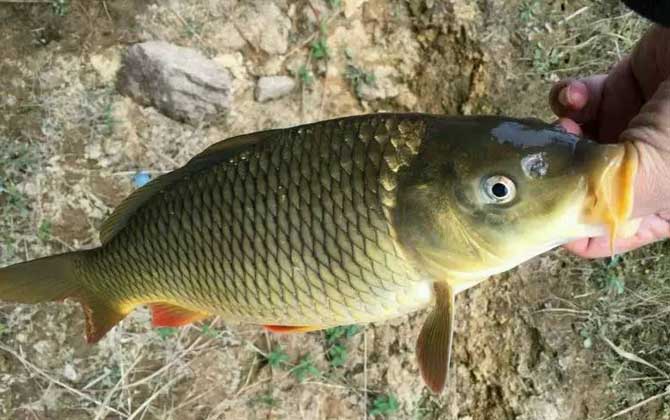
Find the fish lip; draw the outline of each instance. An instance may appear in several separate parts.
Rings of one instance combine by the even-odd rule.
[[[585,167],[587,185],[581,222],[587,225],[604,227],[610,237],[610,247],[613,255],[615,251],[614,244],[619,229],[631,217],[633,209],[634,191],[635,181],[638,165],[637,149],[629,142],[614,144],[600,144],[589,141],[579,141],[576,150],[576,158],[582,161]]]

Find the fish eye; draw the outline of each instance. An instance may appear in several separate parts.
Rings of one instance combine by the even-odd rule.
[[[484,195],[488,202],[500,204],[509,202],[516,196],[516,187],[513,181],[507,177],[499,175],[495,175],[484,179],[483,184],[483,189]]]

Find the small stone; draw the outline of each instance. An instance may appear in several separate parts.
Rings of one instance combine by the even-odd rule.
[[[113,83],[121,64],[121,58],[118,50],[110,48],[98,54],[91,55],[89,59],[91,65],[97,74],[101,82],[106,85]]]
[[[203,120],[207,120],[230,110],[232,95],[232,81],[228,71],[195,50],[178,46],[160,41],[150,41],[133,45],[128,49],[117,82],[118,91],[145,106],[151,105],[170,118],[195,124]]]
[[[290,93],[294,89],[296,84],[293,78],[286,76],[268,76],[259,78],[256,88],[255,93],[256,100],[259,102],[265,102],[271,100],[280,98]]]
[[[64,366],[63,375],[65,378],[72,382],[76,382],[78,380],[79,376],[72,364],[69,364],[69,363]]]

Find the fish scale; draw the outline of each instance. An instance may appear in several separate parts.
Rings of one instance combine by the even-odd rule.
[[[398,304],[398,296],[422,278],[400,255],[391,233],[392,229],[379,192],[391,190],[398,183],[391,178],[408,159],[406,143],[415,143],[422,134],[423,124],[418,121],[399,122],[390,116],[363,120],[336,121],[316,127],[303,127],[279,131],[274,138],[179,182],[137,211],[128,222],[128,226],[101,248],[87,255],[81,274],[90,288],[115,292],[116,298],[129,303],[151,299],[185,302],[187,308],[219,314],[227,319],[260,323],[275,322],[280,315],[284,323],[302,325],[307,322],[324,325],[380,319],[393,306]],[[108,278],[110,258],[115,269],[113,278]],[[417,304],[411,303],[405,308],[395,308],[400,312],[412,310]],[[403,134],[399,126],[414,126]],[[372,301],[382,298],[390,301],[382,304]],[[381,186],[379,175],[386,173]]]
[[[123,230],[102,248],[89,254],[81,274],[91,288],[110,290],[120,299],[142,301],[148,298],[187,302],[187,307],[219,314],[229,319],[262,323],[271,322],[280,314],[286,323],[301,325],[308,321],[322,325],[377,319],[391,306],[397,304],[397,296],[421,277],[407,264],[397,250],[379,192],[389,190],[391,176],[384,177],[384,185],[378,185],[381,171],[396,172],[407,159],[407,148],[399,148],[421,136],[421,122],[406,121],[418,128],[403,135],[393,117],[381,117],[366,120],[335,121],[325,125],[280,131],[275,139],[253,146],[243,154],[217,164],[161,193],[156,200],[139,209]],[[103,275],[110,267],[109,258],[114,260],[115,271],[114,280]],[[384,305],[375,305],[370,302],[381,297],[390,301]],[[404,308],[398,308],[400,313],[414,308]]]

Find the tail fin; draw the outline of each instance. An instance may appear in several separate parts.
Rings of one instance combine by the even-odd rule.
[[[29,304],[51,301],[58,301],[71,298],[81,303],[86,317],[86,336],[87,342],[92,343],[99,341],[111,328],[125,317],[129,311],[123,310],[120,306],[102,299],[85,290],[76,273],[75,264],[82,259],[87,251],[80,251],[42,258],[14,265],[0,269],[0,300]]]

